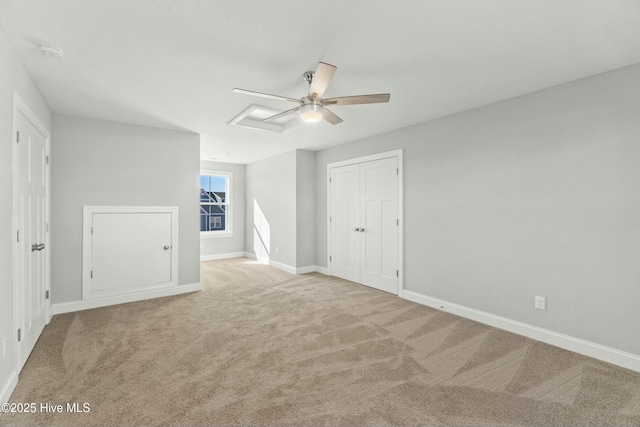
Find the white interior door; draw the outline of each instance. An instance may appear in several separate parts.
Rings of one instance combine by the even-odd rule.
[[[345,279],[358,282],[360,277],[360,244],[361,240],[359,231],[360,215],[360,176],[359,165],[351,165],[331,169],[331,219],[330,223],[331,243],[331,260],[332,274]]]
[[[360,281],[364,284],[388,292],[397,293],[398,281],[398,189],[397,158],[394,157],[360,164],[361,202],[361,266]]]
[[[398,165],[398,157],[387,158],[331,168],[330,173],[330,253],[331,273],[336,276],[385,291],[398,294],[399,266]]]
[[[18,112],[16,117],[17,137],[15,156],[15,188],[16,254],[15,260],[16,300],[17,305],[16,316],[18,331],[17,360],[19,370],[24,365],[46,323],[46,287],[47,267],[45,254],[48,249],[45,245],[47,196],[46,149],[46,139],[22,113]]]
[[[92,254],[90,278],[92,296],[98,296],[120,291],[129,292],[152,285],[170,283],[172,279],[172,214],[159,212],[115,213],[93,213],[91,226],[92,246]]]

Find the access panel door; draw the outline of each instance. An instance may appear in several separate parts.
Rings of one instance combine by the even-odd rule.
[[[130,212],[93,212],[89,217],[90,236],[88,240],[90,261],[88,277],[85,273],[84,299],[129,293],[177,284],[177,272],[173,269],[176,253],[174,246],[174,212],[135,212]]]

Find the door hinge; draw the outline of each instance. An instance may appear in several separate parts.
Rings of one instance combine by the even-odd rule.
[[[399,270],[396,270],[396,277],[399,277]]]
[[[94,230],[92,226],[90,231],[91,235],[93,235],[93,232]]]
[[[20,240],[20,230],[17,230],[17,241],[19,244]]]
[[[399,175],[399,168],[397,168],[397,169],[396,172],[397,170],[397,175]]]
[[[17,131],[16,142],[16,143],[20,143],[20,131]]]
[[[332,178],[330,176],[329,182],[331,183],[332,182]]]
[[[22,338],[21,331],[21,329],[18,329],[18,342],[20,342]]]
[[[397,224],[395,225],[399,226],[399,219],[397,219]]]
[[[47,221],[46,226],[46,232],[49,232],[49,224]]]
[[[47,301],[50,297],[50,291],[48,290],[46,290],[45,295],[45,299],[47,299]]]
[[[49,155],[45,156],[45,160],[47,165],[49,164],[49,156],[47,156]]]
[[[330,218],[330,222],[332,222],[332,217],[330,216],[329,220]]]
[[[91,269],[90,274],[90,278],[93,279],[93,272]]]
[[[330,256],[330,263],[332,260],[332,256]]]

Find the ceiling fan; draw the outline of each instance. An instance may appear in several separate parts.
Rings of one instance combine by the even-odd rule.
[[[322,96],[327,88],[337,68],[336,66],[322,62],[319,62],[315,72],[311,71],[305,72],[303,77],[309,85],[309,90],[308,95],[299,99],[236,88],[232,92],[295,103],[299,105],[291,109],[263,119],[262,121],[268,121],[277,119],[294,113],[299,112],[301,119],[306,122],[318,122],[323,118],[333,125],[340,124],[343,120],[338,116],[327,108],[328,105],[346,105],[380,103],[385,103],[389,101],[390,97],[390,93],[361,95],[329,98],[323,99]]]

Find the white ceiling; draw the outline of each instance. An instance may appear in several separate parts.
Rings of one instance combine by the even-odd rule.
[[[285,0],[0,0],[0,24],[54,112],[195,132],[202,135],[201,157],[245,164],[297,148],[315,150],[400,128],[609,70],[640,62],[640,0],[333,0],[311,1]],[[325,122],[298,125],[281,134],[230,126],[226,123],[253,103],[281,110],[291,108],[290,104],[231,93],[235,87],[299,98],[305,95],[308,87],[301,77],[304,71],[315,69],[319,60],[339,67],[324,97],[391,92],[389,104],[331,107],[345,122],[335,126]],[[64,49],[62,61],[40,55],[35,46],[39,42]]]

